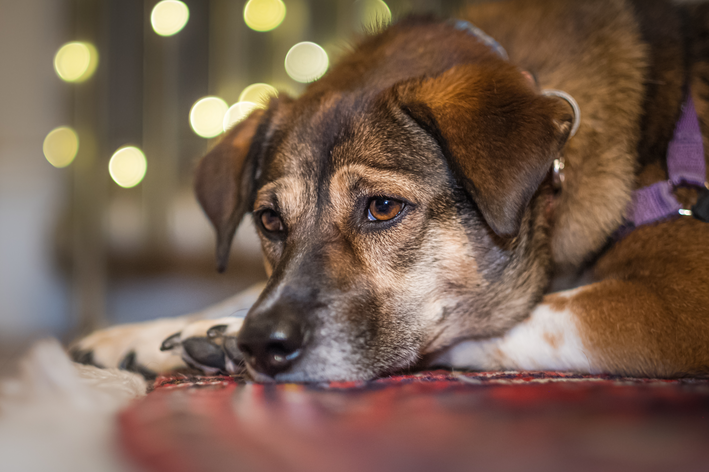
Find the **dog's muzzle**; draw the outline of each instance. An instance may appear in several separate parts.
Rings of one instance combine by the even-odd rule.
[[[250,367],[258,372],[271,377],[288,370],[302,355],[309,337],[309,331],[301,313],[280,303],[265,311],[250,313],[241,329],[237,338],[237,345]]]

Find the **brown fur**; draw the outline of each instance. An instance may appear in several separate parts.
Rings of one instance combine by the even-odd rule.
[[[496,39],[507,49],[512,62],[536,74],[541,88],[561,89],[571,94],[578,102],[582,111],[581,129],[565,149],[567,184],[555,204],[552,243],[552,254],[559,270],[577,267],[604,245],[608,237],[623,221],[633,187],[643,101],[645,95],[644,78],[646,67],[650,61],[648,46],[641,41],[640,27],[629,5],[624,1],[592,2],[575,2],[532,0],[521,0],[510,3],[473,6],[467,12],[468,18]],[[594,205],[585,205],[592,200]]]
[[[596,279],[603,281],[573,298],[568,307],[576,313],[583,324],[588,343],[602,360],[601,368],[607,371],[638,375],[678,376],[705,372],[709,362],[709,289],[709,254],[707,250],[709,226],[690,217],[655,225],[639,228],[609,251],[595,266]]]
[[[487,46],[447,23],[421,18],[407,19],[365,40],[297,100],[275,99],[266,113],[253,115],[235,129],[199,164],[196,193],[217,231],[220,268],[225,265],[229,242],[242,215],[250,211],[255,213],[267,265],[272,271],[269,284],[241,328],[246,332],[285,312],[302,320],[309,337],[307,349],[294,368],[277,376],[278,380],[362,379],[414,364],[420,357],[465,340],[499,336],[526,318],[550,284],[552,273],[575,273],[600,256],[592,288],[568,300],[550,295],[544,301],[579,314],[585,343],[598,354],[603,369],[615,372],[673,375],[700,371],[708,367],[706,277],[696,254],[706,254],[707,231],[700,223],[678,221],[638,230],[603,256],[602,250],[624,219],[634,188],[666,177],[662,156],[679,111],[687,71],[691,71],[703,127],[707,125],[705,62],[686,59],[677,11],[659,0],[647,3],[616,0],[569,2],[558,0],[516,0],[467,8],[463,14],[508,49],[510,63],[496,56]],[[405,202],[401,215],[388,223],[372,223],[365,218],[369,199],[384,196]],[[579,133],[567,143],[572,117],[566,102],[539,94],[545,88],[563,89],[575,97],[583,110]],[[564,152],[567,178],[561,191],[554,194],[548,176],[552,160]],[[265,210],[280,215],[286,231],[271,235],[258,225],[258,215]],[[561,336],[547,338],[548,345],[564,344]],[[668,229],[682,234],[676,246]],[[529,70],[538,79],[538,86],[529,82]]]

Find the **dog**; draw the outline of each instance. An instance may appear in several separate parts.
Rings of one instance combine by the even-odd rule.
[[[255,381],[304,382],[369,379],[405,369],[438,366],[460,369],[538,369],[664,377],[706,374],[709,369],[709,225],[702,220],[708,200],[704,192],[706,139],[709,123],[709,14],[704,6],[680,8],[660,0],[514,0],[466,7],[455,21],[412,16],[367,36],[296,100],[282,95],[231,129],[199,163],[195,178],[196,196],[216,230],[218,269],[225,270],[231,241],[243,216],[251,213],[260,238],[269,279],[265,285],[197,315],[102,330],[78,342],[72,350],[77,361],[142,371],[146,376],[187,365],[209,373],[235,373],[245,368]],[[675,177],[669,155],[690,159],[704,170],[699,182]],[[678,207],[658,214],[642,206],[659,193]],[[245,320],[232,315],[239,309],[249,307]]]

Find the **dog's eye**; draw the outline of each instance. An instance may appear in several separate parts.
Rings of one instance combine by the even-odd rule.
[[[263,227],[266,231],[274,233],[283,232],[284,230],[284,226],[282,221],[279,215],[273,210],[267,209],[260,214],[260,220]]]
[[[371,199],[368,208],[368,217],[369,221],[387,221],[391,220],[401,213],[404,207],[404,202],[386,197],[376,197]]]

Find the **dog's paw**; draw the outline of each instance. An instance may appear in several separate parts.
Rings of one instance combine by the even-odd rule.
[[[161,346],[161,351],[169,351],[180,355],[183,361],[189,366],[203,371],[208,374],[234,374],[241,373],[244,369],[243,358],[237,347],[236,338],[243,322],[243,318],[235,317],[226,317],[226,318],[195,321],[186,326],[181,332],[173,334],[164,340]]]
[[[180,357],[169,352],[161,351],[160,347],[164,339],[180,331],[191,323],[189,318],[178,318],[162,319],[141,323],[117,326],[97,331],[73,344],[68,351],[75,362],[107,368],[112,367],[142,374],[146,379],[153,379],[158,374],[184,368],[185,364]]]

